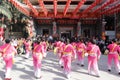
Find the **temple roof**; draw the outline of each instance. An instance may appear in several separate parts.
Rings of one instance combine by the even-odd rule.
[[[112,14],[120,12],[120,0],[21,0],[23,1],[19,0],[9,0],[15,7],[23,13],[27,15],[28,16],[30,16],[36,18],[65,18],[77,19],[84,18],[100,18],[101,16],[108,15],[114,15]]]

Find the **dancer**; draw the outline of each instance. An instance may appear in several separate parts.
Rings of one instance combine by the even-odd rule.
[[[34,70],[34,74],[36,78],[37,79],[41,78],[41,67],[42,63],[41,62],[43,57],[44,49],[43,44],[42,46],[39,40],[37,43],[34,43],[33,47],[34,45],[33,54],[33,58]]]
[[[47,55],[47,47],[48,49],[47,43],[44,38],[42,38],[41,45],[43,45],[44,49],[43,57],[46,57]]]
[[[57,54],[58,57],[60,57],[60,53],[58,49],[61,43],[61,41],[55,41],[57,42],[53,43],[54,47],[54,54]]]
[[[77,54],[78,63],[76,64],[81,65],[82,68],[84,65],[84,55],[86,51],[86,46],[81,38],[80,40],[77,44],[76,50]]]
[[[94,40],[90,40],[90,42],[87,43],[87,47],[86,49],[88,54],[88,74],[92,74],[92,71],[94,71],[97,77],[100,77],[99,69],[98,69],[98,60],[100,59],[100,56],[101,56],[101,52],[98,46],[95,44],[96,42]],[[93,69],[93,70],[92,70]]]
[[[62,57],[63,63],[64,73],[68,79],[70,78],[71,66],[72,59],[73,61],[76,57],[75,53],[76,55],[74,48],[71,44],[66,44],[68,45],[65,45],[63,52],[63,56]]]
[[[24,41],[25,49],[26,55],[25,53],[25,58],[28,59],[30,55],[31,49],[31,41],[28,39]]]
[[[62,61],[63,52],[65,44],[64,42],[60,41],[54,43],[55,48],[54,49],[54,53],[57,54],[59,61],[59,65],[60,63],[61,68],[63,68],[63,59]]]
[[[117,53],[120,53],[120,48],[118,44],[117,46],[117,40],[115,39],[113,39],[111,45],[110,43],[107,47],[109,51],[108,56],[108,71],[111,72],[111,63],[113,58],[115,64],[116,70],[117,71],[118,71],[119,76],[120,74],[120,69],[119,58],[119,54]]]
[[[5,80],[11,80],[10,75],[13,63],[13,59],[15,54],[17,54],[17,49],[16,51],[15,47],[10,44],[10,40],[8,39],[5,40],[6,43],[4,45],[0,46],[0,52],[2,52],[2,56],[5,62],[6,67],[5,76]]]
[[[62,69],[63,67],[63,59],[62,61],[63,52],[65,44],[64,42],[61,42],[58,48],[59,56],[59,63],[61,67]]]
[[[60,48],[60,46],[62,42],[61,41],[57,41],[53,44],[54,46],[54,54],[56,54],[60,62],[61,53]]]

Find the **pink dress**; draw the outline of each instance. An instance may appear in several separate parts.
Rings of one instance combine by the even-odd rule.
[[[108,69],[111,70],[111,63],[113,58],[115,64],[116,70],[116,71],[120,72],[120,68],[119,59],[118,51],[120,54],[120,48],[117,44],[113,43],[111,44],[110,44],[106,47],[109,49],[108,60]]]
[[[86,51],[86,47],[84,43],[78,42],[80,43],[77,43],[76,49],[78,62],[79,63],[82,65],[84,65],[84,54]]]
[[[61,42],[58,48],[58,53],[59,51],[58,55],[59,59],[59,63],[62,67],[63,66],[63,62],[62,58],[65,45],[63,42]]]
[[[30,41],[26,41],[24,42],[25,48],[26,53],[25,58],[29,58],[31,50],[31,46]]]
[[[64,73],[66,74],[66,76],[70,75],[71,69],[71,61],[75,59],[75,55],[76,55],[74,47],[70,44],[69,44],[64,47],[62,59],[63,59],[63,63],[64,67],[63,65],[64,69]]]
[[[59,59],[60,59],[61,52],[60,51],[60,46],[62,42],[60,41],[58,41],[54,43],[55,48],[53,49],[56,49],[55,55],[56,53]]]
[[[33,55],[33,61],[34,69],[34,73],[35,77],[40,77],[41,75],[41,65],[42,65],[41,61],[43,57],[44,49],[43,45],[38,44],[34,44]]]
[[[94,44],[90,43],[89,43],[86,50],[87,50],[88,56],[88,73],[91,74],[91,73],[94,69],[94,71],[97,76],[101,76],[100,75],[98,67],[98,59],[100,59],[101,52],[98,46]]]
[[[42,49],[44,49],[43,56],[46,57],[47,53],[47,44],[45,41],[41,42],[41,44],[42,44],[44,48]]]
[[[5,44],[1,46],[0,47],[0,52],[4,53],[2,54],[3,56],[4,62],[5,60],[6,67],[5,78],[10,78],[10,73],[12,68],[14,55],[15,53],[16,55],[17,51],[14,46],[13,46],[9,44]]]

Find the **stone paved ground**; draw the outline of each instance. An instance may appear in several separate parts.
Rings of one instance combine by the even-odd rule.
[[[107,61],[107,57],[106,55],[102,55],[100,60],[99,63],[99,67],[101,75],[101,77],[100,78],[96,77],[93,75],[88,75],[87,70],[87,56],[85,59],[85,66],[83,67],[79,67],[81,66],[76,65],[76,61],[75,60],[72,64],[72,71],[71,75],[72,75],[71,79],[68,80],[120,80],[120,74],[119,76],[115,70],[115,68],[113,65],[112,70],[112,72],[107,72],[107,67],[106,65]],[[58,63],[58,60],[55,54],[54,56],[52,52],[48,52],[48,54],[46,58],[44,58],[43,62],[42,60],[43,65],[42,63],[42,78],[39,80],[67,80],[63,73],[63,71],[60,67]],[[37,80],[34,78],[33,69],[32,58],[26,59],[24,59],[24,55],[20,56],[16,56],[15,59],[15,63],[13,67],[11,75],[12,79],[13,80]],[[4,77],[4,63],[0,63],[0,80],[5,80],[3,79]],[[113,63],[111,64],[115,65]]]

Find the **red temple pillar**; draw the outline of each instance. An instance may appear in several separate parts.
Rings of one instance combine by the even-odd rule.
[[[77,36],[81,36],[81,22],[78,22],[77,27]]]
[[[53,25],[53,34],[56,34],[57,26],[56,27],[56,22],[54,20]]]

